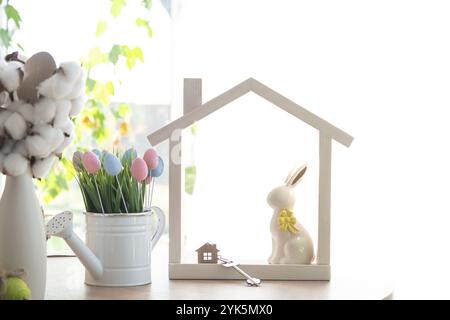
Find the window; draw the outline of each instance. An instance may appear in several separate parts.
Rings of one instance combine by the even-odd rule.
[[[206,261],[212,261],[212,253],[210,252],[204,252],[203,255],[203,260]]]
[[[153,34],[152,38],[145,37],[145,31],[141,34],[136,31],[135,21],[136,17],[134,13],[140,2],[129,1],[121,14],[113,23],[108,23],[108,28],[117,28],[110,31],[112,35],[105,34],[103,38],[95,38],[96,27],[99,20],[110,19],[111,2],[107,0],[82,2],[74,0],[61,1],[43,0],[41,1],[16,1],[14,4],[20,12],[23,20],[21,29],[17,34],[17,40],[29,55],[41,51],[49,51],[57,62],[72,60],[78,61],[87,55],[90,49],[97,46],[105,51],[114,43],[125,43],[141,47],[146,58],[144,63],[137,62],[137,67],[131,71],[118,69],[121,76],[121,86],[116,86],[113,105],[125,103],[131,106],[130,132],[120,142],[127,148],[133,145],[141,155],[149,146],[146,135],[169,121],[171,94],[170,86],[171,78],[171,39],[170,35],[171,21],[170,17],[160,1],[154,1],[149,18]],[[65,210],[74,211],[75,230],[80,236],[84,235],[85,223],[83,214],[84,206],[78,186],[73,179],[69,191],[61,193],[51,204],[44,207],[46,218]],[[167,173],[156,180],[153,201],[167,213],[168,184]],[[48,243],[49,252],[67,250],[67,246],[62,239],[54,237]],[[99,71],[96,77],[106,82],[111,75],[107,72]],[[163,158],[167,158],[167,147],[163,145],[157,148]],[[70,156],[77,146],[73,145],[64,152]],[[49,12],[60,12],[50,19],[46,18]],[[79,23],[82,16],[84,23]]]

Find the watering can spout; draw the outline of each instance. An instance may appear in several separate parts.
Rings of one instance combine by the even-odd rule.
[[[55,236],[63,238],[91,275],[96,279],[100,279],[103,274],[103,266],[100,260],[95,255],[83,242],[73,231],[73,214],[69,211],[65,211],[65,212],[58,214],[49,221],[46,227],[47,237]]]

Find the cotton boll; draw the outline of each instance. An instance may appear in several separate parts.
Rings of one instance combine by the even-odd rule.
[[[47,156],[50,152],[50,147],[46,140],[42,137],[39,135],[34,134],[36,135],[32,135],[28,136],[25,140],[25,143],[28,155],[30,156],[43,157]]]
[[[25,62],[29,59],[29,57],[21,53],[18,53],[18,59]]]
[[[12,152],[13,146],[14,148],[15,141],[11,139],[5,138],[4,142],[0,151],[2,153],[6,155]]]
[[[32,174],[34,178],[41,178],[46,177],[52,168],[57,158],[55,155],[51,155],[45,158],[35,160],[31,167]]]
[[[28,153],[25,142],[24,140],[19,140],[21,141],[16,142],[12,150],[13,153],[17,153],[20,154],[26,158],[28,158]]]
[[[41,124],[50,123],[54,118],[56,114],[56,105],[54,101],[52,99],[44,98],[37,102],[34,107],[34,119],[33,123],[38,125]]]
[[[11,137],[15,140],[19,140],[24,138],[26,135],[27,125],[24,119],[19,113],[15,112],[5,121],[4,127],[5,133]]]
[[[2,108],[1,110],[0,108],[0,135],[4,135],[4,125],[7,119],[11,116],[12,112],[8,110]]]
[[[7,175],[14,176],[18,176],[22,174],[27,170],[29,163],[28,159],[25,158],[25,157],[18,153],[10,153],[5,157],[3,165],[3,170]]]
[[[32,123],[34,120],[34,107],[30,104],[26,103],[22,103],[18,106],[17,111],[18,112],[19,112],[26,121]]]
[[[45,140],[46,140],[49,145],[51,145],[57,134],[58,129],[53,128],[51,125],[45,124],[46,125],[41,125],[33,127],[32,132],[39,135]]]
[[[78,115],[82,109],[84,104],[83,101],[84,97],[82,96],[77,97],[79,98],[73,99],[71,100],[71,104],[72,106],[69,115],[70,118],[72,118]]]
[[[53,129],[53,135],[50,146],[50,151],[53,152],[58,153],[59,146],[64,142],[65,138],[64,134],[63,133],[60,129],[54,128]]]
[[[79,78],[73,84],[70,93],[64,98],[69,99],[74,99],[82,95],[84,86],[84,78],[82,74],[80,74]]]
[[[61,156],[63,151],[70,145],[74,138],[74,135],[71,135],[67,137],[64,137],[64,139],[60,146],[59,145],[53,153],[59,157]]]
[[[79,77],[80,79],[80,77],[82,73],[82,69],[80,65],[78,63],[74,62],[63,62],[60,64],[60,68],[67,81],[70,83],[72,83],[76,82]]]
[[[0,71],[1,73],[8,64],[6,60],[2,58],[0,58]]]
[[[66,123],[61,129],[66,137],[68,137],[72,135],[74,131],[75,126],[74,125],[72,121],[67,121]]]
[[[6,62],[5,70],[8,69],[20,69],[24,66],[23,65],[21,62],[15,60],[11,60]]]
[[[21,68],[21,64],[15,61],[13,61],[9,63],[0,71],[0,81],[4,87],[5,87],[8,92],[12,92],[16,90],[20,86],[23,74],[20,68]]]
[[[57,72],[57,73],[42,82],[37,86],[37,90],[39,94],[49,98],[55,99],[59,100],[69,95],[72,90],[72,85],[61,72]]]
[[[0,172],[3,173],[4,173],[3,168],[5,156],[3,153],[0,153]]]
[[[5,108],[10,111],[13,112],[17,112],[19,107],[22,103],[23,102],[18,101],[14,101],[12,102],[11,102],[5,105]]]
[[[10,101],[9,98],[9,94],[5,91],[4,91],[0,93],[0,106],[6,106],[9,102]]]
[[[69,121],[69,113],[71,109],[71,104],[69,100],[61,100],[57,102],[56,111],[56,115],[54,119],[53,125],[58,128],[61,128],[65,126],[67,121]]]
[[[52,152],[56,149],[63,143],[65,136],[62,130],[53,127],[49,125],[41,125],[43,126],[38,126],[34,127],[32,132],[37,134],[46,141],[46,142],[48,146],[48,152]]]
[[[54,152],[56,155],[60,156],[64,150],[73,140],[75,135],[73,134],[75,126],[74,125],[72,121],[68,121],[64,127],[62,128],[64,136],[64,140],[62,143]]]

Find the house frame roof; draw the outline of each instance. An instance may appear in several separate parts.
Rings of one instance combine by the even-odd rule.
[[[216,244],[212,244],[208,242],[204,244],[203,245],[194,251],[198,252],[201,251],[206,248],[215,250],[215,251],[219,252],[221,250],[217,249],[217,248]]]
[[[180,129],[184,129],[203,118],[216,111],[251,91],[278,107],[294,116],[340,143],[348,147],[350,146],[353,140],[352,136],[323,119],[282,95],[255,79],[249,78],[191,111],[154,132],[148,136],[150,143],[155,146],[169,138],[174,130]]]

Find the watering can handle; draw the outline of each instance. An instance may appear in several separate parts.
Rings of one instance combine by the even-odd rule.
[[[158,207],[154,206],[150,208],[152,209],[150,210],[154,211],[158,219],[158,225],[156,229],[154,234],[153,234],[151,239],[152,249],[153,249],[159,240],[163,233],[165,228],[165,224],[166,218],[164,212]]]

